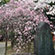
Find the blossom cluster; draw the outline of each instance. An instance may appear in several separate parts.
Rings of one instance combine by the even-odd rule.
[[[44,22],[49,23],[47,16],[45,16],[44,12],[43,14],[43,9],[40,9],[37,11],[34,10],[35,5],[34,2],[28,2],[32,0],[25,1],[21,1],[21,0],[17,2],[18,1],[11,0],[8,4],[2,5],[0,8],[0,24],[5,23],[5,25],[9,26],[9,29],[12,24],[13,26],[12,30],[13,28],[14,30],[14,32],[18,34],[18,38],[15,40],[19,42],[20,43],[15,44],[19,46],[19,45],[23,45],[22,46],[27,43],[28,43],[28,40],[30,43],[31,40],[32,39],[34,38],[36,34],[37,28],[39,22]],[[17,36],[14,36],[15,39]],[[29,38],[31,38],[30,40]],[[21,44],[22,43],[24,44]]]
[[[52,2],[53,4],[55,1],[55,0],[32,0],[34,1],[36,6],[35,5],[35,9],[39,8],[43,8],[47,6],[49,7],[50,5],[48,4]],[[38,2],[35,2],[36,1]]]

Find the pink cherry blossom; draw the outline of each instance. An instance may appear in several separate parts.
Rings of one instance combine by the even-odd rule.
[[[3,24],[5,23],[7,26],[9,23],[9,31],[12,29],[14,29],[15,34],[14,38],[19,37],[14,41],[18,41],[17,45],[23,44],[24,45],[28,43],[28,41],[25,41],[29,39],[29,43],[30,42],[31,42],[33,38],[34,40],[34,38],[36,34],[37,29],[36,31],[37,27],[37,26],[39,22],[45,22],[49,24],[49,21],[46,15],[45,17],[45,14],[44,14],[42,9],[40,9],[37,11],[34,10],[34,6],[35,6],[33,2],[29,2],[32,0],[22,1],[21,0],[16,2],[17,1],[11,0],[10,1],[10,2],[4,6],[1,6],[0,11],[0,23]],[[28,38],[30,38],[32,39],[30,39]],[[10,27],[11,27],[11,28],[10,29]],[[34,33],[33,34],[33,32],[34,32]],[[16,37],[16,35],[17,35],[17,36]],[[26,43],[25,44],[25,42],[26,42]]]

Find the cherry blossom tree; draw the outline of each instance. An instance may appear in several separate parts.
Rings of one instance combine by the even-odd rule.
[[[28,43],[31,43],[33,40],[36,34],[37,28],[39,22],[45,22],[49,24],[51,24],[49,22],[47,16],[45,16],[44,12],[43,12],[43,9],[40,8],[40,9],[38,9],[37,11],[36,10],[34,10],[35,5],[33,1],[32,2],[28,2],[32,0],[27,0],[27,1],[25,1],[24,0],[22,1],[20,0],[20,1],[14,1],[14,0],[10,0],[10,2],[6,4],[5,5],[0,7],[0,20],[1,22],[0,23],[2,26],[4,26],[6,29],[5,29],[7,31],[9,30],[9,31],[11,30],[14,31],[15,34],[14,39],[15,40],[15,48],[16,48],[16,50],[18,52],[19,50],[22,50],[22,48],[25,49],[25,46],[27,46]],[[16,47],[18,47],[16,48]],[[17,48],[19,48],[17,49]]]

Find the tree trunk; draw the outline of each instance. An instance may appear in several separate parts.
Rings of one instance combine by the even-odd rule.
[[[5,55],[6,55],[7,51],[7,39],[6,37],[5,44]]]
[[[6,31],[5,38],[5,55],[7,54],[7,42],[8,36]]]

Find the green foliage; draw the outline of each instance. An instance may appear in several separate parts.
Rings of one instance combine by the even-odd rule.
[[[11,0],[2,0],[0,3],[0,5],[6,4],[6,3],[10,1]]]
[[[55,5],[55,1],[54,3],[52,2],[48,4],[51,6]]]
[[[5,31],[2,29],[1,28],[0,33],[1,35],[5,35]]]
[[[14,37],[15,33],[12,31],[10,32],[9,33],[9,38],[12,40]]]
[[[51,22],[55,22],[55,18],[54,20],[55,16],[55,15],[50,14],[46,14],[46,12],[48,12],[50,8],[48,9],[44,8],[44,12],[46,16],[47,15],[49,21]],[[52,8],[54,4],[55,6],[55,2],[51,2],[47,4],[50,5]],[[54,9],[53,7],[52,11]],[[51,18],[52,16],[52,20]],[[50,10],[50,12],[51,12],[51,11]]]
[[[11,0],[6,0],[4,1],[9,2]]]

